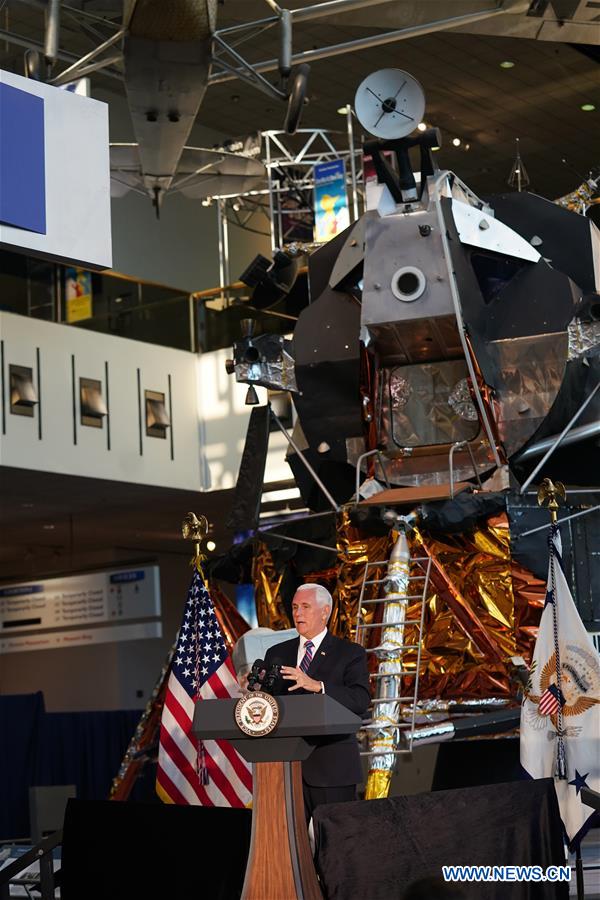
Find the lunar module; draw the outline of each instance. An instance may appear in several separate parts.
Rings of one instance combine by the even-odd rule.
[[[466,478],[483,483],[493,475],[498,488],[524,483],[552,447],[543,473],[580,485],[597,483],[600,425],[600,233],[591,220],[532,193],[512,193],[480,198],[455,174],[435,166],[438,130],[414,131],[424,113],[424,96],[416,79],[399,70],[385,70],[368,77],[358,89],[354,108],[363,126],[378,139],[365,143],[364,152],[372,157],[380,186],[380,202],[342,233],[310,255],[308,262],[309,303],[300,314],[291,341],[272,334],[249,334],[236,343],[231,368],[239,381],[291,392],[297,413],[294,439],[338,503],[348,502],[353,493],[356,464],[390,485],[413,486]],[[292,451],[289,460],[307,506],[319,509],[319,492]]]

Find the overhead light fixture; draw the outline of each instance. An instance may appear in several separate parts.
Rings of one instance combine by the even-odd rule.
[[[422,132],[426,130],[427,128],[427,124],[424,122],[420,122],[417,127],[418,130]]]
[[[452,143],[455,147],[459,147],[461,144],[461,142],[460,138],[456,137],[454,139],[453,137]]]
[[[107,416],[108,412],[107,407],[102,395],[102,383],[98,380],[86,378],[80,378],[80,409],[81,425],[99,428],[103,428],[103,417]]]
[[[10,412],[13,414],[30,417],[34,417],[34,407],[39,402],[33,381],[33,368],[10,364],[9,369],[10,397]]]
[[[595,106],[594,104],[590,103],[586,103],[581,105],[581,107],[580,107],[582,111],[594,111],[596,107]]]
[[[467,143],[464,145],[464,149],[468,151],[469,149],[470,151],[470,145],[471,144]]]
[[[146,423],[146,434],[151,437],[165,439],[167,430],[170,426],[170,418],[166,410],[164,393],[146,390],[145,395]]]
[[[505,60],[500,63],[500,67],[505,69],[509,69],[513,67],[514,67],[515,63],[514,62],[509,60]]]
[[[337,109],[337,113],[341,115],[347,115],[350,109],[349,105],[345,105]]]

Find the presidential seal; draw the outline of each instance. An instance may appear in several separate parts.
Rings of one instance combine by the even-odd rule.
[[[274,697],[269,694],[259,691],[247,693],[237,702],[234,711],[234,715],[237,726],[247,735],[261,737],[271,733],[277,726],[279,719],[279,706]]]
[[[558,726],[558,710],[560,709],[565,720],[565,727],[570,723],[576,723],[578,718],[589,709],[600,703],[600,665],[596,654],[585,647],[574,644],[568,644],[561,648],[561,683],[559,691],[556,675],[556,652],[552,653],[540,673],[538,691],[531,685],[524,695],[531,705],[527,711],[528,718],[533,727],[539,729],[544,728],[549,719],[556,730]]]

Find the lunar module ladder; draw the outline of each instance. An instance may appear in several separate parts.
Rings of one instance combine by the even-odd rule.
[[[379,671],[370,676],[376,683],[375,697],[371,703],[372,719],[363,728],[370,735],[369,750],[360,754],[371,758],[391,754],[395,756],[412,752],[413,739],[417,709],[421,652],[423,638],[425,603],[428,593],[431,565],[431,557],[410,557],[406,593],[395,593],[388,591],[387,595],[365,600],[366,589],[372,585],[383,585],[390,580],[389,560],[367,562],[361,588],[356,625],[356,641],[363,646],[368,654],[377,653],[380,660]],[[393,628],[403,631],[406,626],[414,627],[416,634],[416,643],[396,643],[393,648],[386,651],[380,647],[367,647],[367,639],[370,629],[381,629],[382,639],[386,630]],[[377,750],[372,749],[376,734],[382,730],[382,723],[377,721],[377,710],[389,703],[395,713],[392,719],[388,718],[389,728],[394,734],[393,749]],[[392,604],[404,606],[404,615],[409,606],[417,603],[418,616],[408,619],[386,621],[386,611]],[[380,621],[368,623],[364,621],[363,608],[383,604],[383,612]],[[417,650],[415,670],[404,668],[401,661],[406,650]],[[405,694],[401,693],[402,680],[406,678],[414,679],[412,690]],[[393,672],[385,671],[385,662],[390,659],[400,660],[400,664]],[[386,567],[388,571],[380,578],[369,578],[374,569]],[[411,717],[406,721],[402,721],[402,705],[408,705]],[[381,588],[376,592],[383,593],[385,588]]]

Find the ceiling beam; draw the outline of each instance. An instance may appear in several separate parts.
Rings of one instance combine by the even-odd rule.
[[[473,13],[439,20],[366,37],[292,55],[292,64],[307,63],[359,50],[368,49],[410,38],[446,30],[503,14],[509,11],[505,6],[490,8]],[[258,63],[252,65],[255,72],[262,73],[278,70],[279,63],[278,59],[273,59]],[[210,75],[209,84],[215,84],[227,82],[233,80],[242,74],[241,69],[238,73],[220,74]],[[331,0],[331,2],[342,2],[342,0]]]

